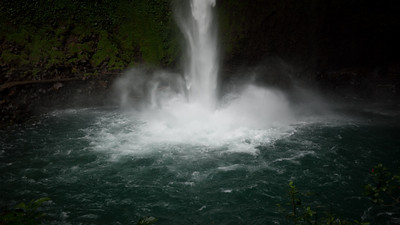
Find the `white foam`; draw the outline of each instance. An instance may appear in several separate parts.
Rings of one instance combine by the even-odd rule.
[[[257,146],[268,144],[280,138],[290,135],[294,132],[294,128],[288,123],[290,116],[285,112],[280,113],[262,105],[265,98],[253,98],[254,104],[258,105],[257,110],[251,107],[241,106],[244,98],[238,98],[239,100],[226,108],[215,111],[209,111],[196,104],[173,100],[166,104],[166,107],[155,109],[148,109],[144,111],[133,111],[129,114],[107,114],[99,118],[95,125],[85,130],[87,137],[91,142],[94,150],[118,152],[120,154],[132,154],[145,153],[154,150],[172,150],[171,146],[184,146],[185,151],[189,149],[200,149],[205,150],[209,149],[235,153],[239,152],[251,154],[258,154]],[[285,105],[274,108],[282,110]],[[278,118],[278,114],[283,116]]]

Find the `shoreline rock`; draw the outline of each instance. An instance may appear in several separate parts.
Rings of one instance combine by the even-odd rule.
[[[74,107],[88,107],[103,106],[110,103],[110,97],[111,93],[110,88],[113,81],[118,75],[102,75],[85,79],[71,78],[37,81],[24,81],[11,83],[2,85],[0,91],[0,127],[8,126],[14,124],[22,123],[29,120],[33,117],[58,109],[64,109]]]

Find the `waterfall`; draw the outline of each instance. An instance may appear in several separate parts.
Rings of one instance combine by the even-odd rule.
[[[191,13],[187,14],[189,18],[185,18],[180,24],[181,29],[187,41],[187,60],[185,60],[185,75],[186,85],[189,101],[198,103],[207,109],[212,110],[216,108],[217,87],[218,65],[217,42],[215,23],[213,16],[213,8],[215,5],[215,0],[191,0],[190,5]]]
[[[216,20],[213,11],[217,0],[177,0],[176,17],[180,29],[185,39],[186,51],[184,57],[183,72],[178,74],[165,71],[154,71],[138,68],[133,68],[115,84],[115,88],[120,95],[121,105],[124,109],[130,111],[140,121],[144,121],[148,130],[148,136],[152,137],[152,141],[161,139],[165,140],[182,139],[177,142],[192,140],[192,142],[211,143],[214,139],[218,141],[232,136],[236,136],[244,129],[262,129],[275,126],[279,123],[286,124],[292,119],[289,103],[284,94],[277,90],[269,89],[247,82],[235,82],[231,89],[224,89],[224,93],[218,93],[220,84],[218,84],[219,60]],[[245,73],[244,77],[251,77]]]

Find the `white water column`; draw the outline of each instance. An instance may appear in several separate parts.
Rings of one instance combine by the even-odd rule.
[[[188,43],[188,60],[185,62],[186,64],[185,76],[188,92],[190,102],[199,103],[210,110],[214,110],[216,105],[217,82],[218,68],[217,43],[215,24],[213,17],[213,8],[215,5],[215,0],[191,0],[190,8],[191,10],[190,18],[187,18],[186,21],[182,21],[183,25],[182,28]]]

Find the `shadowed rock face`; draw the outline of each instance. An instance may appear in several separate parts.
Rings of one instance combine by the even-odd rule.
[[[388,2],[351,0],[314,0],[302,1],[290,0],[274,1],[258,0],[237,2],[228,0],[219,0],[217,6],[219,11],[221,43],[225,65],[232,66],[249,65],[267,68],[258,80],[284,87],[294,78],[301,81],[310,81],[315,84],[325,92],[333,92],[347,98],[385,100],[389,99],[396,100],[400,95],[400,41],[400,35],[397,31],[400,26],[400,8],[393,5]],[[290,65],[290,69],[277,63],[277,61]],[[276,67],[271,73],[270,67]],[[271,76],[280,76],[272,79]]]
[[[400,25],[399,8],[387,3],[377,1],[343,0],[320,0],[298,1],[293,0],[271,1],[262,0],[244,1],[237,3],[227,0],[219,0],[217,6],[220,11],[222,42],[231,54],[225,55],[225,61],[242,61],[257,62],[268,56],[278,56],[294,64],[320,69],[332,69],[344,67],[380,65],[387,65],[398,61],[399,57],[396,53],[400,48],[399,40],[400,36],[396,31]]]
[[[63,109],[85,107],[95,107],[108,105],[112,104],[112,98],[110,90],[111,85],[115,76],[99,76],[97,77],[84,80],[80,79],[75,79],[59,81],[28,82],[24,84],[14,86],[0,90],[0,128],[6,126],[27,121],[36,116],[58,109]]]

